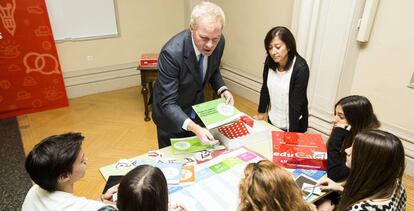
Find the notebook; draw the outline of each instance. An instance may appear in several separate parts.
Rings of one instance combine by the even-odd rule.
[[[121,179],[124,176],[120,175],[113,175],[109,176],[105,186],[102,193],[103,195],[107,190],[115,185],[119,184]]]

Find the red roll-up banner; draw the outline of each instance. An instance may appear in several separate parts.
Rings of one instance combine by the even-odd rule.
[[[44,0],[1,0],[0,3],[0,109],[0,119],[30,113],[68,106],[68,102],[61,69],[46,7]]]

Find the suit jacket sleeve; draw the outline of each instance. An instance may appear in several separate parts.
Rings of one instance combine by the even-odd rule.
[[[307,107],[307,89],[309,77],[309,68],[305,60],[299,56],[297,56],[297,60],[295,63],[294,71],[298,72],[291,78],[291,82],[289,94],[289,98],[291,98],[289,101],[290,105],[289,106],[289,131],[300,131],[300,126],[299,122],[304,110],[306,109],[305,106]],[[302,118],[306,118],[303,115]]]
[[[335,127],[332,131],[331,135],[329,139],[327,148],[328,152],[327,167],[327,173],[329,178],[337,182],[346,179],[349,174],[349,168],[345,165],[346,159],[346,158],[341,151],[342,146],[345,136],[349,133],[346,129],[338,127]]]
[[[159,90],[159,102],[158,102],[164,116],[168,117],[175,124],[175,128],[181,128],[184,122],[188,117],[177,103],[178,92],[179,84],[179,74],[180,68],[179,63],[175,61],[173,56],[167,51],[163,51],[160,53],[158,65],[159,72],[157,76]]]

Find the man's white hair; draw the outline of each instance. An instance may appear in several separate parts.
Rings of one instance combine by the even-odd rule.
[[[198,4],[193,8],[190,20],[190,27],[194,30],[198,28],[198,26],[200,18],[207,18],[212,22],[218,23],[220,24],[222,29],[224,28],[225,22],[225,16],[223,10],[217,5],[211,2],[205,1],[204,1],[199,4]]]

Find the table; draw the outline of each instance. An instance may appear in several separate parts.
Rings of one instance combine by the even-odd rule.
[[[272,154],[273,154],[271,136],[271,131],[273,130],[282,131],[265,121],[261,120],[259,121],[255,121],[255,123],[262,124],[266,126],[269,129],[267,133],[263,135],[253,142],[250,142],[246,147],[251,150],[263,155],[266,159],[271,160],[273,159]],[[132,169],[133,167],[130,168],[120,169],[115,168],[115,163],[110,165],[103,167],[99,169],[106,181],[110,175],[125,175],[128,171]],[[172,156],[172,155],[176,158],[181,158],[188,157],[188,154],[181,154],[173,155],[171,148],[171,146],[163,148],[159,150],[164,153],[165,156]],[[139,158],[144,158],[147,156],[145,155],[140,155],[133,158],[127,158],[130,160],[135,160]]]
[[[273,153],[272,144],[271,131],[279,131],[281,130],[269,124],[265,121],[255,121],[254,125],[255,124],[260,124],[266,127],[266,132],[257,137],[254,142],[250,142],[244,146],[251,151],[261,154],[265,158],[269,160],[273,160]],[[133,168],[133,166],[126,168],[121,169],[115,168],[115,164],[110,164],[112,165],[105,166],[99,169],[106,181],[110,175],[124,175]],[[181,154],[173,155],[172,152],[171,147],[166,147],[159,150],[167,157],[173,157],[178,159],[190,156],[187,154]],[[320,196],[312,195],[307,201],[313,202],[321,198],[324,194]],[[148,159],[145,154],[130,159],[128,160],[144,159],[142,160]],[[293,171],[292,168],[288,170]]]
[[[153,85],[153,81],[155,81],[157,77],[157,74],[158,70],[157,66],[147,67],[143,67],[139,65],[136,70],[140,70],[141,76],[141,86],[142,84],[141,94],[143,95],[144,105],[144,110],[145,114],[144,121],[150,121],[148,103],[149,105],[148,96],[148,87],[151,95],[152,93]]]
[[[158,67],[156,66],[146,66],[144,67],[140,65],[138,65],[137,70],[139,70],[141,75],[141,84],[142,86],[141,93],[143,97],[144,103],[144,115],[145,113],[144,121],[150,121],[151,119],[149,116],[150,111],[149,106],[150,103],[148,97],[148,93],[152,96],[153,88],[153,83],[156,79],[157,77]],[[204,89],[204,96],[208,96],[205,99],[206,101],[211,100],[217,98],[216,94],[213,90],[210,84],[207,84]]]

